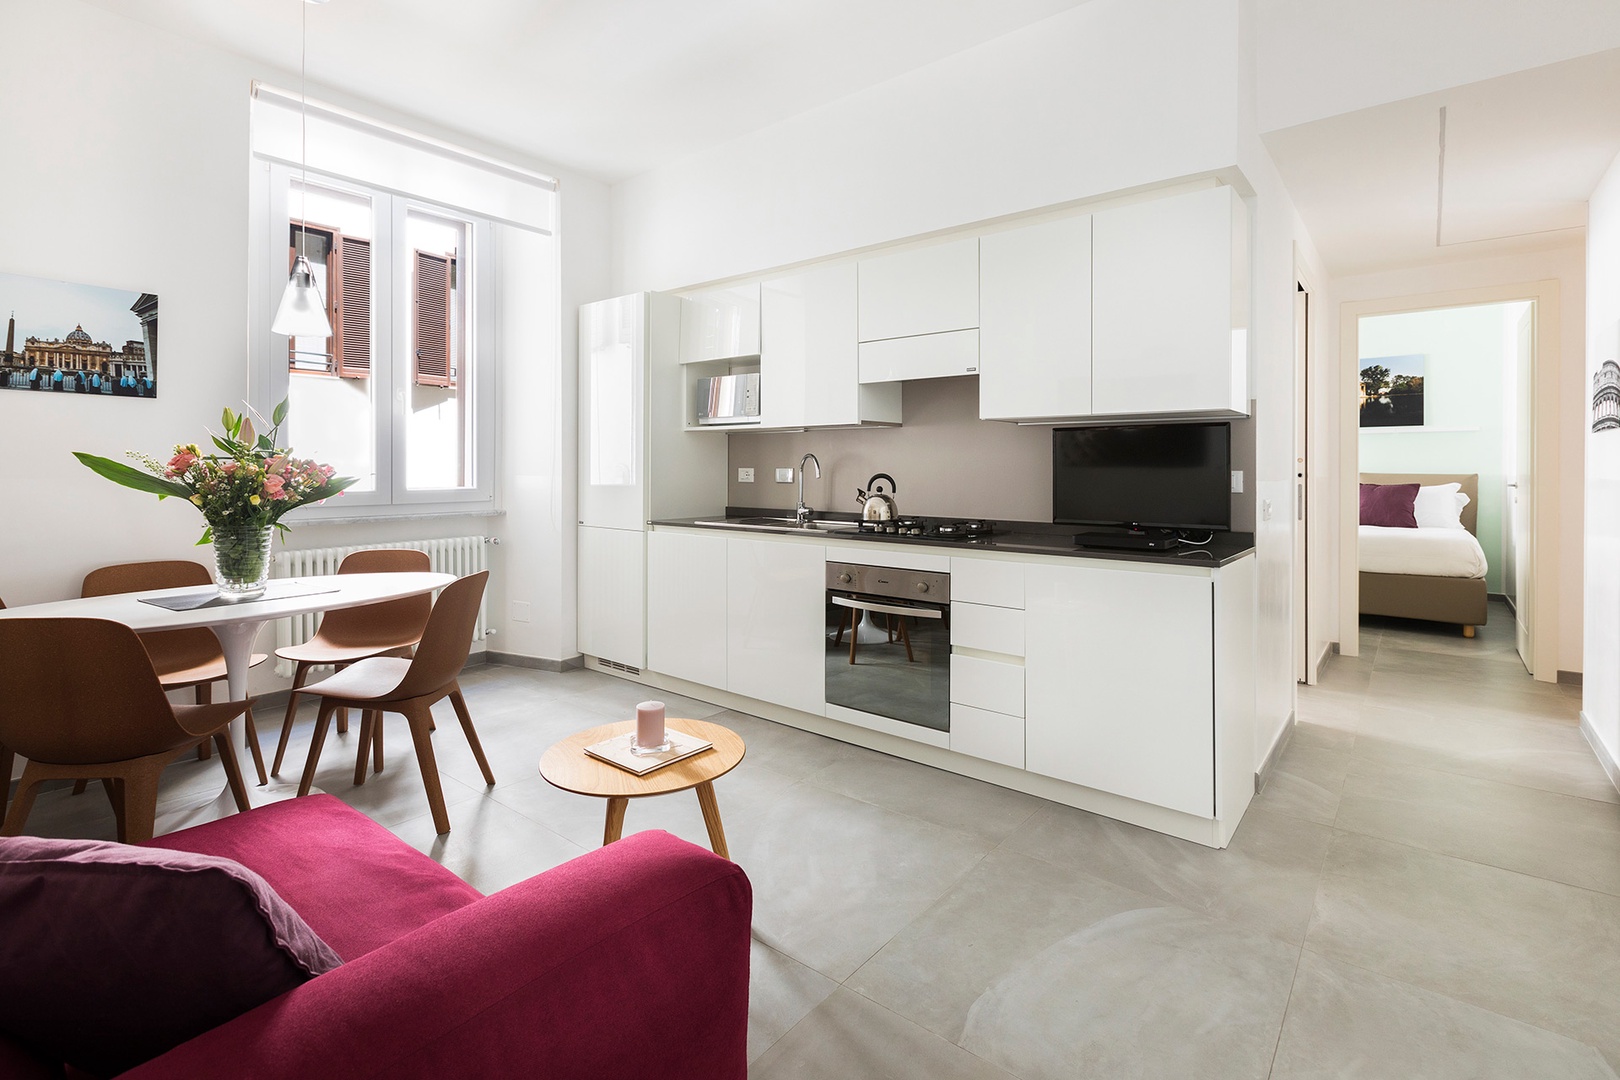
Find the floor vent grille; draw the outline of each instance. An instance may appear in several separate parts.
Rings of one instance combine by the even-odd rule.
[[[599,667],[638,676],[641,674],[641,669],[636,667],[607,659],[597,658],[597,663]]]

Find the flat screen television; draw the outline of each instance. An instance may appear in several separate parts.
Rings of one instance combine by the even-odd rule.
[[[1173,423],[1061,428],[1053,429],[1053,522],[1069,524],[1225,531],[1231,528],[1230,473],[1230,425],[1226,423]]]

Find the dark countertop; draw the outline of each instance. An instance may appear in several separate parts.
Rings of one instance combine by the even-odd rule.
[[[786,535],[858,543],[884,543],[970,551],[1001,552],[1121,561],[1150,564],[1174,564],[1222,567],[1254,552],[1254,537],[1251,533],[1216,532],[1207,545],[1194,546],[1183,544],[1166,551],[1128,550],[1080,547],[1073,540],[1077,533],[1097,530],[1039,522],[995,521],[993,533],[988,537],[965,539],[943,539],[938,537],[859,533],[852,531],[821,532],[801,531],[787,525],[780,529],[750,528],[711,524],[718,519],[791,516],[792,511],[765,508],[727,507],[723,514],[651,521],[652,526],[691,527],[738,535]],[[816,520],[847,521],[859,520],[854,515],[834,513],[816,514]],[[958,520],[947,518],[927,518],[930,523]]]

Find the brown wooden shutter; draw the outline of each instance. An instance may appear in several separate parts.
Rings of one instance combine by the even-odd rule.
[[[339,272],[335,278],[337,285],[331,289],[334,310],[333,325],[338,338],[335,344],[336,374],[347,378],[367,378],[371,372],[372,340],[371,297],[371,242],[344,236],[340,238],[338,249]]]
[[[451,338],[453,258],[416,250],[415,254],[414,351],[415,382],[420,385],[448,387],[454,384],[452,369],[454,361]]]

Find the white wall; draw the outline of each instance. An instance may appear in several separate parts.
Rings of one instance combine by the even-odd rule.
[[[1473,260],[1339,278],[1332,282],[1336,300],[1346,302],[1400,298],[1494,286],[1515,285],[1555,278],[1560,284],[1559,472],[1561,497],[1558,543],[1558,670],[1574,672],[1582,669],[1583,542],[1584,509],[1579,494],[1585,486],[1585,464],[1582,437],[1589,408],[1589,383],[1585,363],[1587,284],[1584,245],[1576,242],[1525,254]],[[1337,339],[1332,347],[1333,365],[1338,363]],[[1336,365],[1329,376],[1338,379]]]
[[[626,181],[614,188],[614,291],[676,288],[768,269],[1232,165],[1235,131],[1236,0],[1095,0],[822,107]]]
[[[0,67],[0,141],[8,160],[0,217],[0,270],[154,292],[160,296],[162,385],[156,402],[0,393],[0,552],[0,595],[11,605],[75,595],[84,572],[107,562],[180,556],[209,562],[209,549],[192,549],[202,522],[188,507],[112,486],[69,456],[76,448],[119,457],[128,448],[158,453],[175,441],[198,438],[224,407],[247,396],[248,214],[248,92],[255,77],[288,86],[294,77],[73,0],[40,4],[3,0],[8,62]],[[502,345],[515,351],[512,378],[544,384],[539,394],[504,396],[500,423],[514,468],[500,485],[507,518],[457,518],[364,525],[304,524],[294,534],[295,547],[482,532],[504,534],[491,595],[492,649],[558,659],[573,656],[574,515],[572,501],[573,443],[572,380],[575,324],[545,303],[545,285],[537,282],[524,323]],[[607,193],[602,185],[323,89],[322,98],[550,173],[561,179],[562,306],[567,310],[608,290]],[[508,598],[530,601],[535,622],[512,626],[506,616]],[[75,57],[73,78],[60,77],[64,47]],[[265,689],[267,667],[256,673],[255,691]]]
[[[1620,159],[1616,160],[1590,198],[1586,271],[1588,305],[1585,332],[1587,363],[1581,366],[1585,403],[1578,426],[1586,448],[1586,574],[1584,719],[1611,764],[1620,759],[1620,431],[1590,432],[1590,396],[1594,372],[1606,360],[1620,360]]]
[[[1506,415],[1505,384],[1504,374],[1515,355],[1504,329],[1504,310],[1524,311],[1524,304],[1493,304],[1368,317],[1359,321],[1360,366],[1393,355],[1424,355],[1424,424],[1420,427],[1362,428],[1358,434],[1360,471],[1374,473],[1476,473],[1479,477],[1476,533],[1488,561],[1488,591],[1502,594],[1506,559],[1504,441],[1515,413]]]

